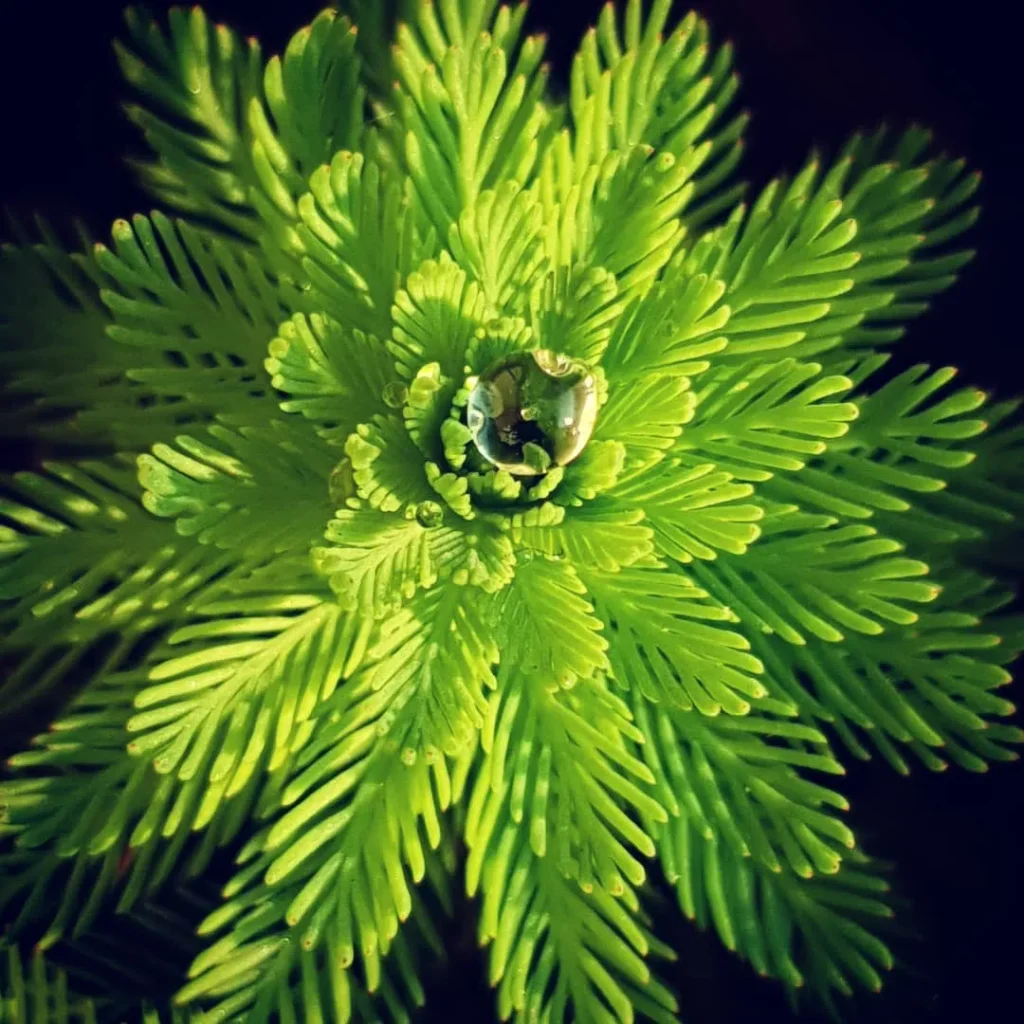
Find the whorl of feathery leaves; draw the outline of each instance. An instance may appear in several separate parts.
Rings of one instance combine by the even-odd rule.
[[[0,367],[8,387],[0,428],[92,449],[5,480],[0,498],[0,651],[10,669],[0,688],[5,716],[76,691],[47,733],[10,759],[0,787],[0,911],[11,924],[0,984],[0,1021],[103,1020],[106,1004],[69,994],[66,974],[17,952],[23,936],[57,957],[108,909],[136,915],[228,851],[237,867],[198,929],[204,943],[170,1009],[146,1009],[146,1021],[409,1019],[456,871],[475,902],[501,1019],[552,1021],[675,1021],[676,1001],[651,964],[673,953],[653,935],[643,903],[651,860],[658,859],[684,913],[793,992],[809,984],[823,997],[879,985],[894,956],[876,932],[891,912],[880,867],[856,847],[844,799],[823,775],[842,776],[842,755],[982,771],[1022,740],[1001,690],[1024,634],[999,577],[1022,505],[1024,450],[1016,405],[955,384],[949,367],[885,373],[889,349],[972,255],[957,242],[976,217],[977,175],[933,149],[926,131],[861,136],[744,201],[735,177],[747,115],[734,112],[732,54],[694,13],[672,23],[667,0],[607,5],[573,61],[565,101],[552,99],[542,37],[523,36],[524,9],[486,0],[405,0],[322,13],[274,58],[196,10],[172,9],[161,24],[132,9],[116,53],[132,94],[128,112],[154,151],[140,178],[167,212],[115,222],[110,239],[68,254],[45,225],[0,251]],[[594,435],[578,459],[519,477],[483,459],[465,419],[470,389],[502,358],[548,348],[588,366],[600,406]]]

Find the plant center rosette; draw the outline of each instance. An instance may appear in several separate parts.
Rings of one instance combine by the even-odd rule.
[[[295,393],[297,383],[288,368],[308,360],[311,347],[335,353],[358,346],[362,370],[356,389],[334,401],[292,399],[283,403],[285,411],[302,411],[319,421],[319,432],[341,455],[329,477],[329,496],[336,511],[326,531],[326,543],[314,547],[313,560],[346,609],[359,609],[380,622],[375,630],[389,632],[391,619],[407,608],[417,617],[430,612],[429,594],[450,585],[480,589],[473,603],[482,631],[501,640],[502,594],[520,568],[538,557],[612,571],[654,556],[653,530],[641,525],[644,514],[624,497],[610,498],[609,491],[664,459],[656,447],[632,452],[615,436],[628,406],[628,381],[603,415],[612,395],[599,356],[611,326],[589,337],[589,350],[568,353],[559,349],[573,344],[574,326],[565,309],[543,306],[552,289],[542,280],[533,290],[532,321],[489,308],[483,289],[452,260],[442,257],[413,272],[391,310],[395,327],[387,341],[343,326],[326,315],[294,316],[273,343],[268,364],[275,387]],[[415,735],[395,737],[413,763],[423,735],[443,740],[425,744],[428,761],[460,752],[484,722],[487,701],[479,699],[423,716]],[[676,378],[677,419],[685,419],[693,409],[685,379]],[[346,431],[349,396],[370,414]],[[673,428],[654,444],[666,448],[680,430]],[[568,672],[550,684],[570,687],[577,678]],[[586,275],[607,288],[611,275]]]

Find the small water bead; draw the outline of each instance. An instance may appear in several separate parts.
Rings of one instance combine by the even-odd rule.
[[[407,401],[409,394],[408,387],[403,383],[399,381],[391,381],[384,387],[382,395],[384,401],[387,406],[393,409],[400,409]]]
[[[439,503],[432,501],[422,501],[416,507],[415,516],[420,525],[426,528],[432,528],[440,526],[443,521],[443,509]]]
[[[348,499],[356,495],[356,485],[351,460],[347,457],[342,458],[332,471],[328,483],[329,498],[335,507],[341,507],[345,505]]]
[[[564,466],[579,456],[593,433],[598,409],[598,395],[595,377],[585,364],[545,349],[512,355],[500,361],[480,376],[469,396],[467,407],[467,424],[477,449],[486,460],[501,469],[518,476],[539,476],[552,465]]]

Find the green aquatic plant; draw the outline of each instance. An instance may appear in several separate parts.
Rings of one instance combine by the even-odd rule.
[[[670,24],[668,0],[606,7],[573,61],[568,96],[552,98],[541,38],[522,34],[525,11],[488,0],[415,0],[322,13],[274,59],[196,10],[172,9],[163,26],[132,10],[117,55],[133,95],[128,110],[155,154],[137,169],[165,212],[115,222],[110,240],[68,255],[51,233],[4,247],[0,269],[0,366],[8,390],[0,428],[60,446],[68,456],[7,479],[0,505],[0,611],[5,721],[73,694],[48,731],[10,759],[0,790],[0,903],[11,953],[0,983],[0,1020],[64,1020],[102,1011],[67,996],[64,975],[18,958],[23,939],[57,956],[111,908],[128,915],[228,857],[233,873],[199,930],[204,945],[175,997],[175,1020],[316,1021],[403,1017],[424,998],[420,977],[456,874],[475,903],[502,1020],[674,1021],[677,1003],[653,963],[673,953],[654,936],[643,904],[657,863],[687,915],[790,990],[876,988],[894,960],[877,927],[891,914],[885,879],[845,823],[841,755],[981,771],[1022,739],[999,692],[1023,636],[1002,583],[1024,478],[1016,405],[952,383],[951,368],[887,370],[890,348],[971,256],[957,241],[974,220],[977,175],[932,150],[926,131],[864,136],[741,202],[742,132],[731,53],[695,14]]]

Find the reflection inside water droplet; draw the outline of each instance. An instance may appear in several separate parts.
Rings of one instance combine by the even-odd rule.
[[[485,459],[500,469],[522,476],[540,475],[551,465],[565,465],[579,456],[593,432],[598,406],[596,380],[586,365],[549,350],[538,350],[507,357],[481,375],[469,396],[467,408],[467,424],[476,446]]]

